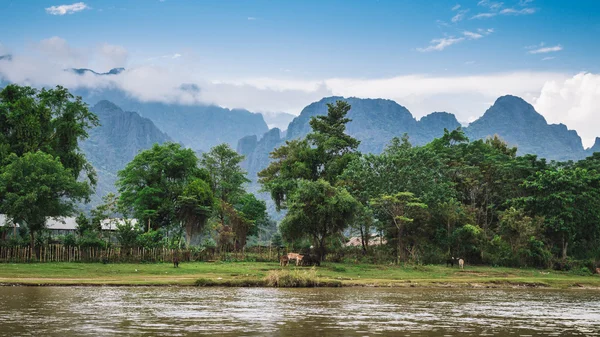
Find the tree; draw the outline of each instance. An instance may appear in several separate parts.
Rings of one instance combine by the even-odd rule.
[[[240,155],[224,143],[214,147],[208,152],[202,154],[201,164],[209,173],[211,182],[218,204],[216,211],[222,225],[226,222],[227,209],[231,207],[236,201],[240,197],[244,194],[243,184],[250,182],[246,177],[246,172],[242,170],[240,164],[243,160],[245,156]]]
[[[396,251],[396,263],[399,264],[402,252],[402,234],[406,225],[414,221],[413,212],[418,209],[423,209],[427,208],[427,205],[421,202],[419,198],[415,197],[413,193],[409,192],[400,192],[392,195],[383,195],[380,197],[372,199],[371,202],[372,206],[382,212],[387,220],[391,221],[397,232],[396,235],[397,244]]]
[[[600,227],[600,175],[596,170],[589,171],[583,168],[577,167],[573,168],[561,168],[554,170],[547,170],[538,172],[523,183],[530,195],[519,199],[525,206],[528,211],[535,215],[543,216],[545,219],[544,223],[547,237],[551,239],[553,243],[561,248],[561,253],[563,260],[567,257],[569,246],[577,241],[584,240],[592,240],[599,237]]]
[[[305,139],[288,141],[282,146],[274,150],[270,155],[273,160],[267,168],[258,173],[263,189],[270,192],[278,210],[287,208],[287,198],[294,193],[300,181],[305,180],[315,181],[323,179],[334,185],[338,182],[341,174],[352,160],[360,155],[357,151],[359,141],[345,134],[345,126],[351,120],[345,117],[350,109],[350,105],[343,101],[337,101],[335,105],[328,103],[328,114],[324,116],[318,116],[312,117],[310,124],[313,130]]]
[[[327,238],[334,234],[339,233],[352,221],[359,204],[344,188],[333,186],[323,178],[316,181],[301,180],[298,187],[290,197],[288,211],[281,224],[281,233],[289,240],[304,238],[311,239],[317,248],[319,256],[322,260],[326,253],[325,243]]]
[[[78,142],[87,138],[89,129],[99,124],[97,116],[90,112],[79,96],[75,98],[65,88],[58,86],[54,89],[39,91],[35,89],[11,84],[0,90],[0,178],[0,212],[7,214],[13,223],[25,223],[29,228],[33,247],[35,233],[44,228],[47,217],[58,217],[72,215],[75,201],[87,200],[91,193],[96,182],[94,170],[80,150]],[[88,180],[76,181],[84,171]]]
[[[182,193],[177,199],[175,204],[176,208],[176,216],[183,224],[185,228],[187,246],[190,247],[192,241],[203,228],[212,212],[212,207],[214,203],[214,199],[213,192],[208,183],[201,179],[195,179],[185,186]]]
[[[266,206],[265,202],[256,198],[254,194],[247,193],[240,197],[234,206],[234,208],[237,214],[237,218],[233,225],[233,230],[235,234],[235,245],[238,250],[245,246],[248,235],[256,235],[260,226],[268,224],[268,216],[266,212]]]
[[[150,149],[140,152],[123,170],[118,173],[119,178],[117,182],[120,194],[119,202],[124,211],[131,211],[136,218],[143,224],[147,224],[147,230],[163,228],[184,219],[191,219],[187,216],[205,206],[208,191],[203,190],[207,187],[196,180],[201,180],[209,184],[210,179],[207,171],[197,167],[198,160],[193,150],[182,148],[179,144],[171,143],[166,143],[161,145],[156,144]],[[189,205],[193,201],[198,201],[199,205]]]
[[[354,215],[347,212],[356,212],[357,201],[343,188],[336,187],[342,173],[353,159],[359,156],[357,149],[360,142],[345,133],[346,124],[351,121],[346,116],[350,109],[350,105],[343,101],[338,101],[334,104],[328,104],[328,115],[312,117],[310,123],[313,131],[304,139],[289,141],[284,145],[271,153],[272,163],[257,175],[264,190],[270,192],[278,210],[283,209],[289,210],[283,221],[282,232],[289,237],[310,237],[318,248],[322,260],[325,254],[325,241],[328,236],[340,229],[346,228]],[[331,203],[323,196],[327,194],[339,199],[340,204]],[[337,215],[334,209],[339,206]],[[320,206],[319,202],[327,202]],[[311,214],[301,214],[305,211]]]
[[[75,97],[65,88],[58,86],[54,89],[39,91],[30,87],[23,87],[11,84],[0,91],[0,164],[12,153],[22,157],[25,153],[41,151],[49,154],[58,159],[66,170],[76,179],[84,170],[92,186],[96,183],[95,172],[79,148],[79,142],[87,138],[89,129],[99,125],[98,117],[87,109],[86,104],[82,102],[81,97]]]
[[[72,175],[72,171],[64,167],[59,159],[40,151],[35,152],[28,152],[21,156],[14,154],[10,155],[6,160],[7,165],[2,168],[0,175],[0,195],[2,199],[0,205],[0,211],[15,223],[25,223],[30,231],[31,247],[35,245],[35,234],[44,228],[48,217],[61,217],[74,213],[76,201],[87,201],[91,193],[91,187],[87,182],[79,181]]]

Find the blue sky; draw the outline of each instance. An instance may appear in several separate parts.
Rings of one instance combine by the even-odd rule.
[[[57,0],[45,1],[0,0],[0,13],[6,13],[0,21],[0,52],[24,56],[20,69],[15,63],[3,73],[9,79],[49,84],[50,75],[35,77],[48,67],[89,67],[101,72],[117,65],[131,70],[118,85],[142,99],[167,96],[173,99],[175,94],[161,95],[164,90],[178,87],[178,83],[195,82],[202,88],[203,95],[190,100],[261,111],[285,111],[297,114],[302,107],[324,95],[334,94],[395,99],[419,117],[436,109],[453,112],[465,123],[481,115],[497,96],[510,93],[520,95],[533,104],[550,122],[562,122],[584,134],[585,143],[593,141],[590,121],[600,112],[593,107],[600,104],[600,61],[600,0],[411,1],[287,1],[91,0],[80,2]],[[155,86],[171,86],[148,89],[138,82],[153,76],[160,77]],[[566,90],[572,92],[567,99],[560,95]]]
[[[206,66],[208,74],[218,76],[258,75],[263,76],[287,75],[292,72],[301,77],[314,78],[346,76],[381,77],[417,72],[424,73],[466,74],[508,70],[599,71],[600,44],[596,41],[600,31],[600,0],[567,1],[563,0],[523,2],[518,0],[506,0],[497,11],[478,1],[288,1],[236,1],[146,0],[124,1],[108,0],[83,2],[90,8],[72,14],[48,15],[46,8],[61,5],[60,1],[21,1],[1,0],[0,12],[11,13],[0,21],[0,42],[12,49],[21,50],[30,44],[56,35],[79,47],[91,47],[101,42],[123,46],[130,52],[129,63],[141,63],[152,57],[178,53]],[[465,40],[439,51],[419,52],[418,48],[426,48],[433,39],[464,37],[464,31],[477,33],[478,29],[493,29],[493,33],[476,40]],[[472,19],[479,13],[495,13],[508,8],[517,10],[532,9],[533,14],[498,15],[485,19]],[[542,44],[549,46],[562,46],[562,51],[542,54],[528,54],[527,46]],[[462,14],[463,19],[452,23],[452,18]],[[459,10],[451,10],[456,5],[460,5]]]

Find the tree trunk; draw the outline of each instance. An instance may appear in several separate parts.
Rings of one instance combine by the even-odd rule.
[[[400,226],[397,226],[397,251],[396,256],[397,254],[397,259],[396,264],[399,265],[400,265],[401,247],[401,230]]]
[[[563,233],[562,246],[562,258],[566,260],[567,259],[567,255],[568,243]]]
[[[363,255],[365,255],[367,253],[368,241],[368,237],[365,241],[365,236],[363,232],[363,228],[361,224],[360,226],[360,231],[362,247],[363,251]]]

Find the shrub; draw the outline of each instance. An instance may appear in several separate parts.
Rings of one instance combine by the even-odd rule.
[[[77,245],[77,239],[75,235],[70,233],[70,234],[65,235],[62,239],[63,246],[64,245],[68,247],[73,247]]]
[[[82,247],[89,247],[98,248],[105,247],[107,243],[100,238],[98,233],[94,231],[85,231],[81,237],[78,241],[78,245]]]
[[[137,237],[136,242],[139,247],[148,248],[146,249],[160,247],[162,244],[162,240],[163,236],[161,232],[159,231],[154,230],[150,229],[149,231],[142,234]]]
[[[279,287],[314,287],[318,286],[318,281],[316,273],[316,269],[314,267],[309,270],[305,270],[301,271],[296,269],[292,271],[288,270],[270,270],[265,280],[268,286]]]

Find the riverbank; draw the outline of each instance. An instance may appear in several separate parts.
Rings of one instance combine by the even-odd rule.
[[[151,264],[115,264],[69,263],[0,264],[0,284],[7,286],[17,285],[40,286],[237,286],[267,286],[267,279],[270,271],[283,269],[276,263],[248,262],[195,262],[180,264],[180,268],[173,268],[172,264],[163,263]],[[289,266],[285,268],[293,274],[314,276],[317,286],[414,287],[441,287],[506,288],[527,287],[564,288],[593,288],[600,289],[600,279],[598,275],[582,276],[571,273],[548,270],[483,267],[468,266],[463,270],[436,265],[428,266],[407,266],[403,267],[361,264],[343,264],[327,263],[313,271],[308,267]]]

